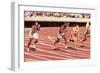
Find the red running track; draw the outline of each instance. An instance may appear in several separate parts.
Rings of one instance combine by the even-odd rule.
[[[53,45],[53,41],[50,41],[48,38],[48,36],[55,37],[52,39],[56,39],[58,30],[60,28],[56,27],[44,27],[46,28],[41,27],[41,29],[38,33],[40,36],[39,43],[36,44],[36,51],[30,51],[28,52],[26,51],[28,42],[29,38],[28,40],[29,36],[28,37],[29,29],[31,28],[25,28],[24,35],[24,60],[25,62],[32,61],[41,61],[56,60],[60,60],[75,59],[89,59],[90,57],[90,37],[83,43],[82,44],[79,40],[83,38],[82,37],[82,36],[81,34],[78,41],[76,43],[68,42],[68,48],[66,49],[64,48],[65,44],[64,46],[64,40],[62,39],[60,43],[56,44],[56,46]],[[67,32],[66,34],[66,38],[69,39],[71,38],[71,34],[70,33],[72,32],[72,28],[70,27]],[[83,33],[85,31],[85,27],[80,27],[80,33]],[[56,49],[58,50],[53,50]]]

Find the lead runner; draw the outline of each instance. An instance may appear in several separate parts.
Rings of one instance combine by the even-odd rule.
[[[65,23],[60,27],[57,38],[54,43],[55,46],[57,42],[58,43],[59,43],[61,38],[63,38],[65,42],[65,48],[67,48],[68,47],[67,42],[67,38],[65,36],[65,32],[68,30],[66,29],[69,25],[69,23]]]
[[[39,37],[38,32],[40,29],[40,24],[37,23],[39,22],[35,22],[35,24],[33,24],[31,30],[30,28],[29,37],[29,41],[27,51],[31,50],[30,49],[30,46],[33,39],[35,40],[32,47],[34,49],[31,49],[35,51],[36,46],[35,45],[38,41]]]

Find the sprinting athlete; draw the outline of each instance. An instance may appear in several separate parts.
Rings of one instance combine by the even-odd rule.
[[[90,25],[88,21],[86,24],[86,30],[83,34],[84,38],[83,36],[82,42],[86,41],[89,36],[90,38]]]
[[[61,38],[63,38],[65,42],[65,48],[69,47],[67,45],[67,38],[65,37],[65,33],[67,30],[66,29],[69,25],[69,23],[64,23],[59,29],[57,38],[54,43],[55,46],[57,42],[58,44]]]
[[[78,39],[79,35],[79,25],[77,25],[74,27],[73,27],[72,31],[73,30],[71,34],[72,37],[73,38],[68,41],[74,42]]]
[[[40,30],[40,24],[37,23],[39,22],[35,22],[35,24],[33,24],[31,30],[30,28],[29,37],[29,41],[27,51],[31,50],[30,49],[30,46],[33,39],[34,39],[34,42],[32,47],[35,52],[35,50],[36,46],[34,45],[38,42],[39,36],[37,32]]]

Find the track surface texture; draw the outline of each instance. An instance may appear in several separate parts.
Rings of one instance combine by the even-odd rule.
[[[88,37],[86,41],[82,43],[82,42],[79,41],[82,40],[83,36],[81,34],[85,32],[86,28],[85,30],[85,27],[80,27],[80,33],[79,37],[77,41],[73,43],[73,42],[68,41],[68,48],[66,49],[64,44],[64,40],[62,38],[61,41],[54,46],[53,44],[55,39],[56,40],[59,28],[60,27],[41,27],[40,31],[38,32],[40,39],[39,37],[39,41],[36,45],[36,50],[34,51],[30,50],[29,52],[26,51],[28,42],[29,40],[29,34],[28,36],[30,28],[25,28],[24,33],[24,60],[25,62],[36,61],[42,61],[57,60],[61,60],[76,59],[89,59],[90,57],[90,37]],[[69,27],[65,35],[66,35],[67,40],[71,39],[72,37],[71,38],[72,27]],[[34,41],[35,40],[31,41],[34,42]],[[57,50],[54,50],[55,49]]]

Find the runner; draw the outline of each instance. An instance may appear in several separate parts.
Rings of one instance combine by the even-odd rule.
[[[69,47],[67,45],[67,38],[65,37],[65,33],[67,30],[66,29],[69,25],[69,23],[65,23],[60,27],[57,38],[54,43],[55,46],[57,42],[58,44],[61,38],[63,38],[65,42],[65,48]]]
[[[31,50],[30,49],[30,46],[33,39],[34,39],[34,42],[32,47],[35,52],[35,50],[36,46],[34,45],[38,42],[39,36],[37,32],[40,30],[40,24],[37,23],[39,22],[35,22],[35,24],[33,24],[31,30],[30,28],[29,37],[29,41],[27,51]]]
[[[83,34],[84,38],[83,36],[82,42],[86,41],[89,36],[90,38],[90,23],[89,20],[86,24],[86,30]]]
[[[76,24],[75,28],[74,26],[72,30],[73,30],[71,34],[72,37],[73,38],[68,41],[74,42],[78,39],[79,35],[79,25]]]

